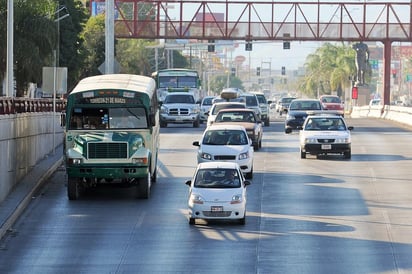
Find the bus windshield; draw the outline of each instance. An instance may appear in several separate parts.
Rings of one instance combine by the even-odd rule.
[[[126,108],[122,107],[77,107],[72,110],[70,122],[68,126],[71,129],[144,129],[148,128],[147,114],[144,107],[130,107]]]
[[[159,76],[159,87],[162,88],[196,88],[197,86],[197,77],[187,76]]]

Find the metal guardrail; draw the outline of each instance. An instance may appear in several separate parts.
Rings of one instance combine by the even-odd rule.
[[[0,99],[0,115],[14,114],[19,113],[47,112],[53,112],[53,99],[48,99],[43,98],[39,99],[23,98],[14,98],[4,97]],[[56,112],[60,112],[64,110],[66,106],[66,100],[57,99],[56,102]]]

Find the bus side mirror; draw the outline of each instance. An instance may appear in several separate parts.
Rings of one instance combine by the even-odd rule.
[[[60,125],[61,127],[65,127],[66,123],[66,114],[65,112],[61,112],[60,117]]]

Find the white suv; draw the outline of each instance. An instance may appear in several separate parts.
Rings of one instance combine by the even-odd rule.
[[[253,154],[254,152],[251,139],[248,136],[244,127],[240,125],[224,124],[214,124],[206,128],[203,134],[201,141],[197,141],[193,142],[193,145],[199,147],[197,157],[197,163],[216,161],[225,161],[238,163],[246,178],[251,179],[253,176]]]
[[[259,104],[259,101],[256,95],[251,93],[241,93],[243,94],[239,95],[239,99],[243,100],[244,103],[245,101],[246,108],[248,108],[254,110],[257,116],[261,119],[261,112]]]
[[[267,100],[264,94],[259,92],[254,92],[258,100],[259,105],[261,114],[260,120],[261,119],[265,126],[269,126],[270,124],[270,120],[269,105]]]

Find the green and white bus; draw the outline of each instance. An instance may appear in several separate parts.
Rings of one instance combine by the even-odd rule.
[[[150,194],[151,183],[156,181],[159,140],[159,117],[158,102],[156,94],[155,81],[150,77],[126,74],[109,74],[89,77],[80,81],[67,98],[67,106],[65,116],[63,121],[65,126],[64,154],[67,174],[67,193],[70,200],[78,199],[83,190],[94,187],[99,184],[111,184],[131,186],[137,186],[137,196],[141,198],[149,198]]]
[[[192,69],[176,68],[170,69],[165,69],[157,71],[152,73],[152,77],[155,78],[158,97],[159,101],[163,101],[167,94],[171,92],[186,92],[191,93],[194,97],[196,101],[200,101],[204,95],[202,91],[201,82],[200,76],[197,71]]]

